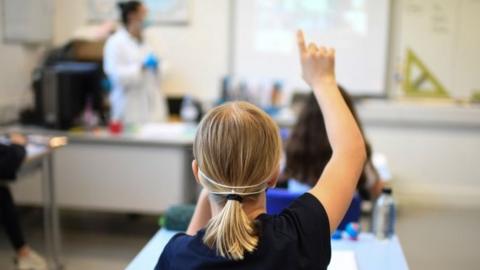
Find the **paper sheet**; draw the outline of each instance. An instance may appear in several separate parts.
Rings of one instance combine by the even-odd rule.
[[[36,156],[45,152],[47,148],[46,146],[42,145],[32,144],[28,144],[26,147],[27,157],[30,158]]]
[[[332,256],[330,264],[328,268],[328,270],[358,270],[357,264],[354,251],[348,250],[333,250],[332,252]]]

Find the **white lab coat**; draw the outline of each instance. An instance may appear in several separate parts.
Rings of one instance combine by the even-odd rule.
[[[111,120],[120,121],[127,125],[140,125],[149,122],[154,122],[165,121],[167,117],[167,107],[165,99],[159,88],[160,79],[159,81],[160,74],[150,70],[144,70],[142,66],[147,55],[152,52],[145,44],[141,43],[136,39],[124,28],[119,28],[107,41],[104,50],[104,70],[110,80],[112,87],[110,95],[111,113]]]

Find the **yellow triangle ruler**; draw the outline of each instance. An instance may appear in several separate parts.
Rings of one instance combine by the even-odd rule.
[[[403,88],[407,96],[424,97],[447,97],[449,96],[447,91],[443,85],[418,57],[411,49],[407,49],[407,53],[405,69],[405,76],[403,82]]]

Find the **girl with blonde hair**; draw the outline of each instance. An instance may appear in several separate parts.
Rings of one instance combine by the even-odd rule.
[[[193,217],[186,234],[179,233],[170,240],[159,259],[156,269],[326,269],[331,257],[330,234],[335,231],[350,203],[365,161],[365,146],[361,132],[337,87],[334,70],[335,50],[310,43],[307,48],[302,31],[297,34],[303,78],[312,89],[322,110],[329,139],[333,153],[319,180],[311,190],[300,197],[281,213],[277,215],[266,215],[265,192],[267,188],[275,186],[280,170],[281,143],[278,128],[272,119],[262,111],[249,103],[241,102],[228,103],[213,109],[204,117],[198,128],[193,149],[195,159],[192,163],[193,172],[197,181],[203,188]]]

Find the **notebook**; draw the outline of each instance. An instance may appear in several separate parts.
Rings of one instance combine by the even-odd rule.
[[[328,270],[358,270],[356,259],[354,251],[350,250],[332,250],[332,256],[330,264],[328,267]]]

